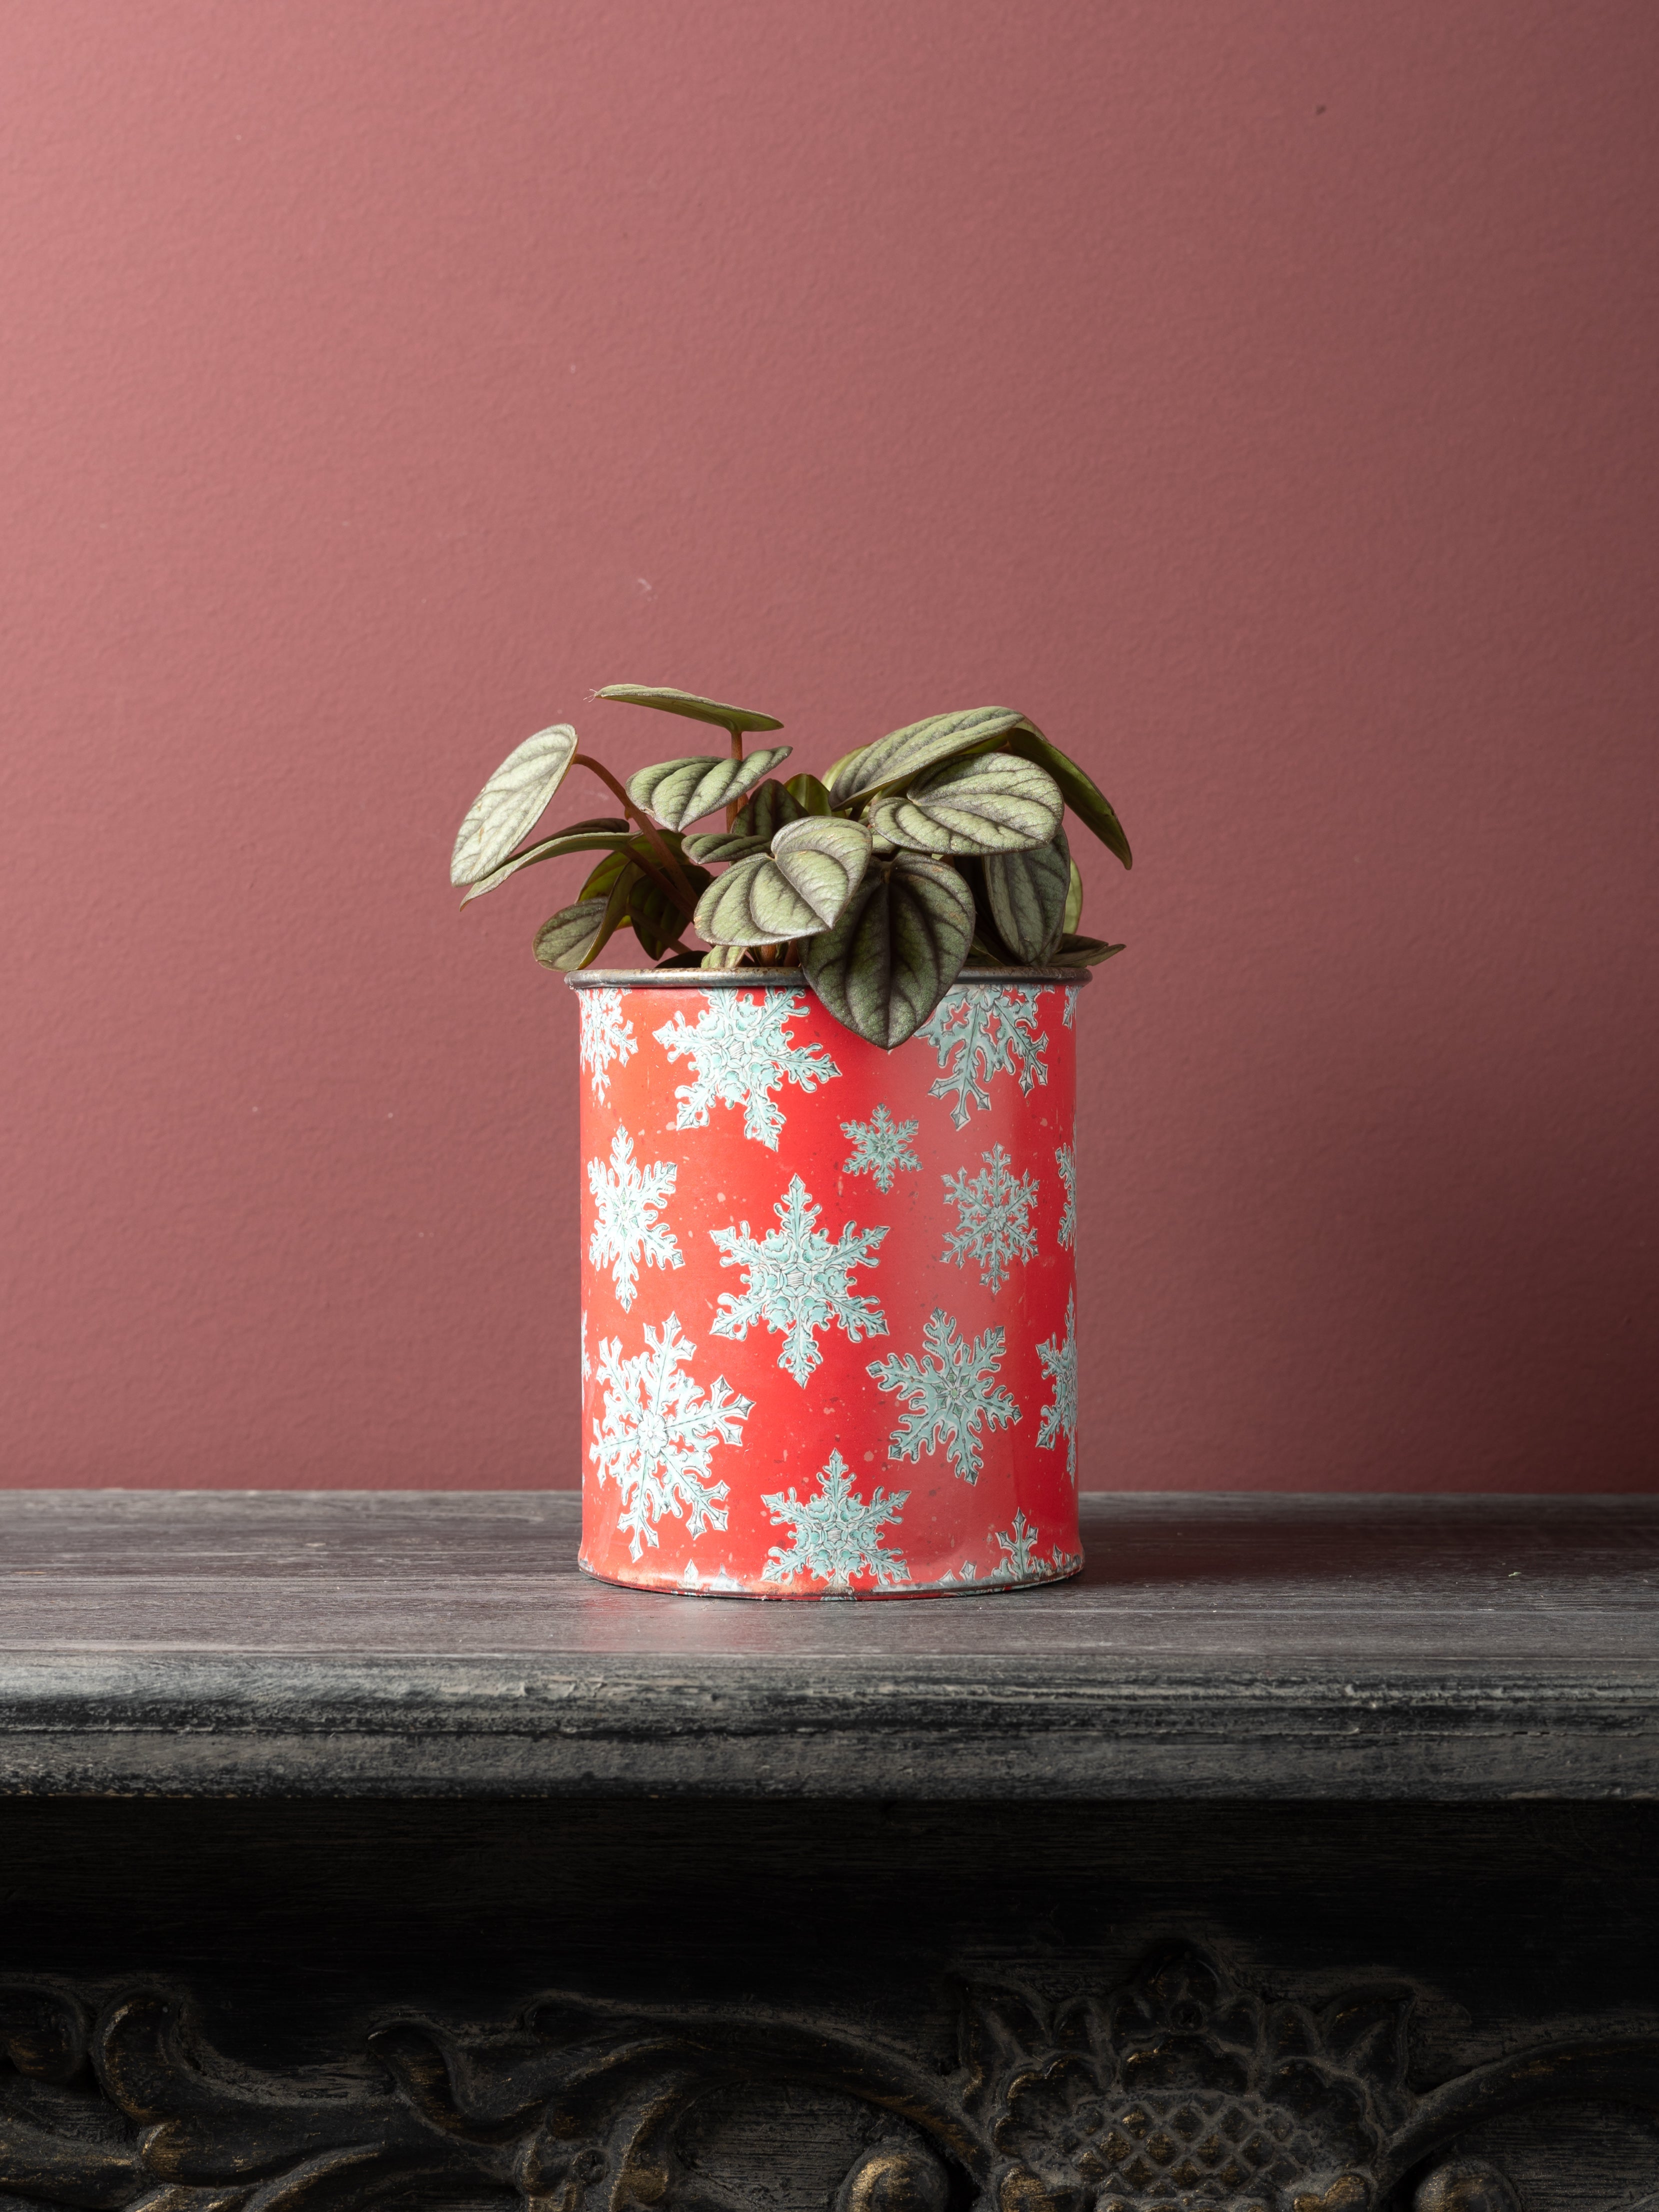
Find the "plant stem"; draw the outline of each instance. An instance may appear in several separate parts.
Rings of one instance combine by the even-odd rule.
[[[655,849],[665,868],[678,882],[669,882],[642,857],[639,864],[688,919],[694,914],[696,902],[692,890],[657,826],[632,802],[623,786],[607,769],[592,757],[578,753],[571,765],[586,767],[601,779],[614,794],[628,816],[634,821]]]

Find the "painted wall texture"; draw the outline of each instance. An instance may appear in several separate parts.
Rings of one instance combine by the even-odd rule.
[[[1091,767],[1135,841],[1133,875],[1090,850],[1085,924],[1129,944],[1086,994],[1081,1185],[1085,1481],[1129,1488],[1636,1489],[1653,1480],[1656,1400],[1656,556],[1659,19],[1649,0],[5,0],[0,9],[5,489],[3,1480],[15,1485],[525,1486],[576,1479],[574,1002],[528,949],[561,891],[544,869],[459,919],[445,875],[456,820],[495,760],[537,726],[570,718],[623,769],[680,749],[681,728],[586,699],[607,681],[669,682],[771,709],[809,758],[948,706],[1016,703]]]

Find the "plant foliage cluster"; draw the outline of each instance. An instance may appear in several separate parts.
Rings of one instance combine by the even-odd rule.
[[[522,743],[491,776],[460,825],[451,872],[470,902],[532,865],[578,853],[599,854],[574,901],[549,917],[534,940],[538,960],[567,972],[592,966],[617,930],[630,927],[650,963],[668,968],[797,967],[841,1022],[884,1049],[908,1038],[965,969],[1093,964],[1121,948],[1077,933],[1083,890],[1063,828],[1067,808],[1127,867],[1131,851],[1114,810],[1088,775],[1018,710],[989,707],[933,715],[852,750],[818,775],[776,775],[791,747],[744,741],[782,728],[775,718],[665,687],[611,685],[596,696],[673,714],[725,729],[729,753],[680,757],[640,769],[624,785],[580,747],[570,725],[552,726]],[[574,822],[531,844],[526,841],[573,766],[588,769],[609,787],[623,811]],[[718,813],[723,827],[692,830]],[[685,944],[691,932],[711,949]]]

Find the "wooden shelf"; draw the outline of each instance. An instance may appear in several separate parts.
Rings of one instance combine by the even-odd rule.
[[[1085,1502],[1085,1574],[1049,1589],[902,1602],[802,1604],[650,1597],[594,1583],[574,1568],[578,1502],[570,1493],[76,1492],[0,1494],[0,1790],[62,1793],[470,1795],[660,1794],[1017,1798],[1219,1797],[1471,1799],[1535,1795],[1589,1798],[1659,1794],[1659,1500],[1096,1496]]]

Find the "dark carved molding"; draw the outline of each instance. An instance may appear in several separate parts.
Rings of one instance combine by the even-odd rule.
[[[957,2065],[947,2071],[880,2038],[797,2014],[690,2004],[643,2011],[561,1996],[538,2002],[514,2027],[459,2036],[414,2020],[387,2021],[333,2071],[262,2072],[230,2062],[203,2040],[188,1996],[140,1989],[98,2005],[71,1987],[41,1982],[0,1988],[0,2212],[24,2204],[122,2212],[335,2212],[452,2200],[522,2199],[542,2212],[733,2212],[734,2199],[682,2154],[682,2130],[718,2092],[763,2084],[802,2084],[854,2100],[871,2116],[870,2138],[838,2182],[836,2212],[1366,2212],[1414,2191],[1417,2212],[1515,2212],[1503,2173],[1455,2154],[1460,2137],[1508,2112],[1551,2100],[1604,2101],[1659,2117],[1659,2031],[1549,2040],[1417,2094],[1408,2086],[1410,1990],[1366,1988],[1317,2005],[1259,1995],[1190,1946],[1153,1953],[1128,1984],[1048,2004],[1024,1989],[972,1985],[961,1990]]]

